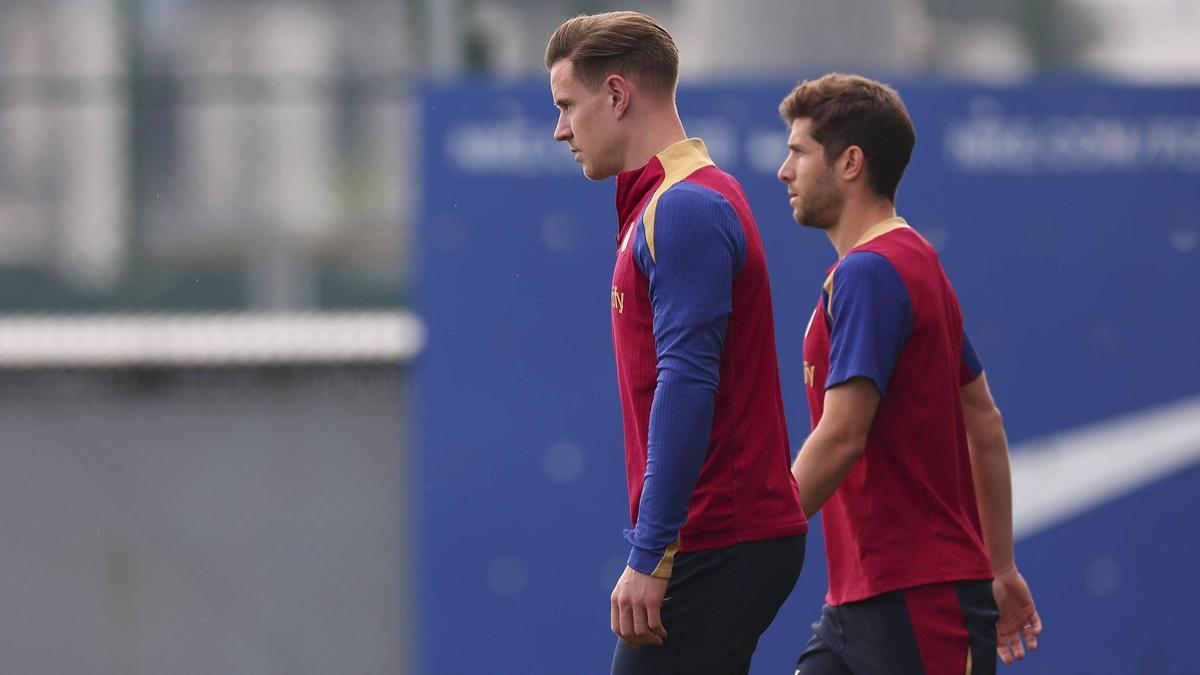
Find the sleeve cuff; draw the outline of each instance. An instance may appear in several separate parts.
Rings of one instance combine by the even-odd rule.
[[[658,578],[670,579],[673,569],[674,559],[679,547],[679,543],[677,539],[663,552],[653,552],[633,545],[627,561],[628,566],[636,571]]]

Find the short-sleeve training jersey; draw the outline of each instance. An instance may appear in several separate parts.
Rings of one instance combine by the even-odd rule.
[[[826,390],[855,377],[868,377],[882,394],[863,454],[821,511],[829,570],[828,604],[837,605],[927,583],[992,578],[991,569],[982,540],[959,388],[977,377],[982,369],[964,332],[959,304],[934,249],[899,217],[878,223],[830,270],[804,339],[804,368],[813,428],[821,419]]]
[[[646,166],[617,176],[618,233],[616,261],[610,289],[612,334],[623,417],[631,528],[625,535],[631,545],[630,566],[645,573],[669,574],[675,551],[699,550],[803,533],[808,530],[793,477],[778,374],[770,290],[759,232],[739,183],[713,164],[702,141],[690,139],[674,144],[651,159]]]

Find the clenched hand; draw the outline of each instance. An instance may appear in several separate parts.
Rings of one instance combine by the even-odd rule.
[[[615,586],[611,596],[611,630],[626,643],[635,648],[645,645],[661,645],[668,635],[661,621],[661,612],[668,581],[639,572],[627,566]]]

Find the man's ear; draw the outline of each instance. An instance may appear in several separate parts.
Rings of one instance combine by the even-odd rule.
[[[843,180],[849,181],[853,181],[865,176],[866,168],[866,163],[865,156],[861,148],[856,145],[851,145],[844,150],[838,161],[838,173]]]
[[[632,93],[631,83],[620,74],[610,74],[603,83],[604,92],[609,99],[609,103],[617,119],[620,119],[627,113]]]

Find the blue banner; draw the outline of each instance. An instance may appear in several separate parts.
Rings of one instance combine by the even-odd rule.
[[[1067,673],[1187,672],[1184,649],[1200,593],[1185,572],[1200,563],[1195,524],[1186,519],[1200,484],[1200,433],[1153,412],[1200,395],[1200,196],[1200,89],[1146,89],[1083,83],[997,88],[898,84],[917,128],[918,144],[898,197],[898,211],[937,247],[964,308],[965,322],[1002,409],[1017,465],[1044,479],[1075,481],[1094,499],[1053,499],[1028,507],[1016,552],[1047,624],[1043,649],[1012,672]],[[557,113],[546,84],[473,82],[427,88],[424,97],[418,310],[429,326],[429,342],[418,368],[418,445],[412,498],[420,523],[413,540],[420,673],[606,673],[615,641],[608,628],[608,598],[628,551],[620,533],[629,517],[608,307],[616,228],[613,181],[587,182],[565,146],[551,139]],[[792,446],[797,449],[810,429],[802,375],[801,336],[835,252],[823,234],[795,225],[776,171],[785,154],[785,130],[775,111],[790,82],[683,89],[678,102],[689,135],[704,137],[717,164],[741,179],[760,226],[771,272],[780,362]],[[826,581],[819,525],[798,588],[760,644],[753,673],[789,673],[819,612]],[[1102,484],[1092,469],[1140,457],[1145,461]],[[1106,443],[1136,423],[1147,443],[1109,449]],[[1071,436],[1095,428],[1116,429],[1098,436]]]

